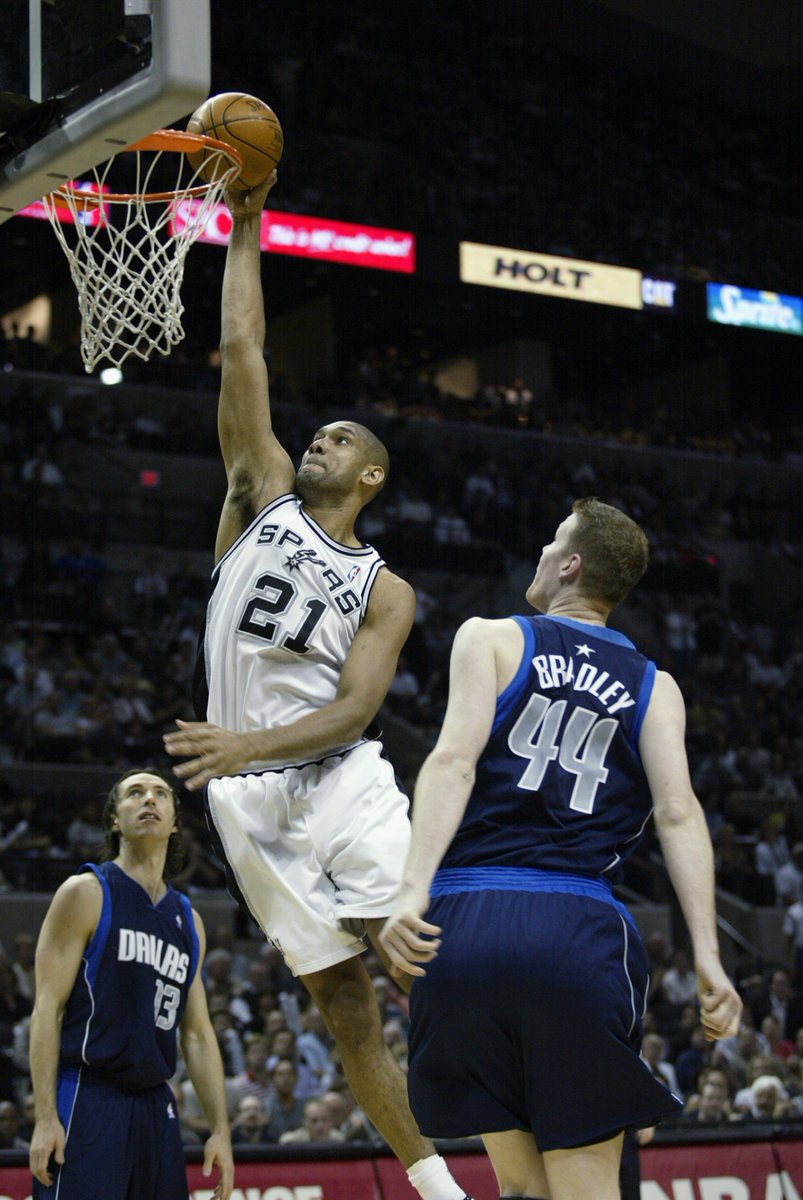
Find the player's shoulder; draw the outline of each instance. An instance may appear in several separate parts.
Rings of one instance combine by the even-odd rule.
[[[457,630],[456,639],[465,644],[504,644],[514,642],[519,645],[523,640],[523,633],[519,624],[513,617],[497,618],[486,618],[478,616],[472,616],[463,621]]]
[[[88,871],[69,876],[56,890],[50,905],[51,911],[58,916],[71,921],[81,921],[83,917],[89,920],[96,919],[102,905],[103,897],[103,889],[100,881],[94,872]]]
[[[393,572],[385,565],[378,572],[372,590],[370,603],[373,605],[377,603],[383,607],[388,607],[395,610],[407,610],[412,613],[415,607],[415,590],[408,582]]]

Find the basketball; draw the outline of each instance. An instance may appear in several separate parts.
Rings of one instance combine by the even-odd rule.
[[[263,101],[251,95],[238,93],[224,93],[209,98],[192,114],[187,125],[187,132],[205,135],[226,143],[237,149],[243,158],[243,167],[233,186],[245,191],[263,182],[280,161],[283,149],[283,132],[278,119],[272,109]],[[225,170],[225,166],[205,149],[187,156],[194,170],[199,170],[204,179],[211,181]],[[209,156],[211,160],[208,167],[204,168],[204,161]]]

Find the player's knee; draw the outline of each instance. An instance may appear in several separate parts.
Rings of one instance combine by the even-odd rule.
[[[373,991],[356,980],[345,980],[335,987],[323,998],[318,1001],[321,1012],[340,1049],[360,1047],[382,1038],[381,1025]]]

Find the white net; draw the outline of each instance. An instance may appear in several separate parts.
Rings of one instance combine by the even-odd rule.
[[[92,170],[86,179],[42,198],[46,211],[67,258],[78,297],[81,320],[81,357],[88,373],[100,362],[120,366],[131,354],[147,361],[156,352],[166,356],[183,338],[181,289],[187,252],[203,231],[228,182],[238,174],[241,165],[234,153],[210,144],[202,156],[204,174],[221,176],[210,184],[194,169],[185,154],[168,151],[178,162],[178,178],[171,178],[169,192],[151,190],[166,165],[161,162],[170,140],[169,133],[162,149],[130,148]],[[112,166],[124,157],[133,185],[126,194],[112,193],[107,182]],[[66,212],[70,214],[66,222],[59,217]]]

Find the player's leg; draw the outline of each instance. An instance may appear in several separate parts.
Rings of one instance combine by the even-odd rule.
[[[358,1102],[405,1166],[410,1165],[433,1150],[431,1141],[421,1136],[407,1101],[405,1076],[385,1042],[376,995],[367,971],[359,958],[352,958],[302,978],[337,1044],[350,1087]]]
[[[609,1140],[582,1147],[544,1152],[543,1156],[551,1200],[575,1200],[579,1197],[592,1197],[596,1200],[620,1200],[621,1195],[619,1181],[623,1134],[619,1134]]]
[[[554,1200],[549,1190],[544,1160],[531,1133],[515,1129],[507,1131],[483,1135],[482,1139],[497,1178],[500,1197],[509,1198],[526,1198],[530,1200]],[[587,1194],[596,1200],[596,1194],[592,1191]]]
[[[405,1167],[412,1168],[411,1182],[427,1200],[463,1200],[464,1194],[449,1174],[445,1164],[438,1156],[431,1140],[422,1136],[409,1107],[405,1076],[385,1042],[376,995],[368,973],[360,959],[353,957],[321,970],[301,977],[337,1044],[347,1081],[357,1101]]]

